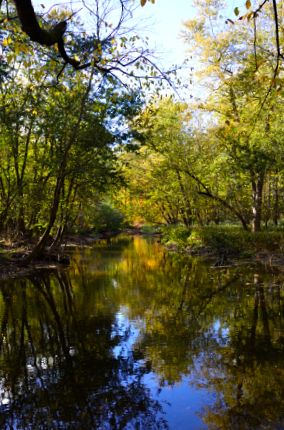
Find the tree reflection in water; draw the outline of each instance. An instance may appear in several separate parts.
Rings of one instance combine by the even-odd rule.
[[[230,323],[230,341],[223,348],[216,348],[213,356],[206,355],[202,376],[215,392],[217,396],[217,400],[213,408],[208,408],[204,417],[209,429],[219,430],[236,429],[248,430],[255,429],[272,429],[279,430],[284,428],[284,377],[283,360],[284,356],[283,317],[283,287],[263,280],[258,274],[254,274],[251,286],[252,292],[250,298],[251,306],[238,307]]]
[[[109,245],[100,244],[94,249],[75,252],[72,267],[67,271],[43,272],[24,280],[2,282],[0,286],[0,322],[1,326],[0,349],[1,429],[135,429],[148,430],[173,428],[196,430],[202,425],[202,421],[187,422],[198,414],[209,430],[278,430],[284,428],[284,333],[283,320],[284,300],[283,275],[275,276],[259,272],[253,267],[237,267],[220,271],[212,268],[197,259],[168,254],[159,244],[138,237],[131,240],[115,240]],[[183,410],[178,406],[176,393],[181,385],[186,399]],[[203,409],[198,404],[195,409],[193,397],[198,390],[203,392]],[[171,414],[171,406],[164,403],[168,399],[178,411]],[[155,382],[148,382],[154,374]]]
[[[92,316],[83,310],[76,301],[70,280],[65,272],[55,272],[51,277],[47,272],[19,282],[6,282],[1,285],[2,304],[1,339],[1,414],[0,429],[122,429],[132,428],[167,429],[167,424],[163,418],[162,409],[159,403],[151,398],[149,389],[142,382],[143,377],[149,370],[146,364],[141,361],[138,366],[131,353],[126,356],[114,354],[112,349],[130,336],[128,330],[123,333],[117,328],[114,313],[103,313],[99,310],[93,310]]]
[[[155,245],[147,245],[143,239],[137,239],[134,244],[135,258],[131,247],[125,249],[124,258],[119,267],[117,278],[121,286],[120,294],[128,308],[131,319],[142,319],[144,323],[135,346],[151,362],[153,371],[159,376],[160,386],[183,384],[187,375],[195,387],[213,392],[217,402],[212,405],[204,403],[203,411],[199,413],[209,429],[239,430],[254,429],[284,429],[284,328],[283,324],[284,306],[284,280],[281,274],[277,276],[267,273],[255,273],[256,267],[243,266],[221,271],[209,267],[197,259],[191,259],[185,256],[169,255]]]

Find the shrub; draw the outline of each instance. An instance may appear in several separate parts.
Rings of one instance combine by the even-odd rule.
[[[267,250],[271,251],[276,250],[281,250],[284,245],[284,233],[281,231],[265,231],[254,233],[246,231],[238,227],[225,225],[226,226],[211,226],[195,229],[188,240],[189,247],[197,248],[206,247],[219,254],[234,255],[240,255],[247,256],[262,250]]]
[[[205,227],[196,226],[189,229],[183,225],[171,225],[162,228],[162,241],[165,245],[182,249],[186,249],[194,253],[206,250],[222,256],[239,256],[246,257],[261,251],[278,251],[282,252],[284,249],[284,230],[279,228],[274,230],[267,230],[255,233],[243,230],[241,227],[233,225],[203,226]]]
[[[95,214],[93,220],[94,225],[94,229],[99,232],[114,231],[118,231],[123,225],[124,217],[122,213],[117,209],[113,207],[108,203],[102,202],[98,206]]]
[[[176,224],[178,225],[169,225],[162,228],[162,242],[167,245],[175,245],[179,247],[186,247],[188,239],[191,234],[191,230],[187,227],[181,224]]]

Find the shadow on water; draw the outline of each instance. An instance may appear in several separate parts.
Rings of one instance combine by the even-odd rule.
[[[101,243],[93,248],[75,250],[72,257],[73,264],[68,271],[42,272],[24,279],[4,281],[0,285],[0,323],[1,327],[0,348],[0,429],[184,429],[284,429],[284,376],[283,277],[261,273],[254,268],[233,268],[220,271],[209,267],[199,260],[167,253],[157,242],[139,237],[127,238],[114,239],[110,244]]]

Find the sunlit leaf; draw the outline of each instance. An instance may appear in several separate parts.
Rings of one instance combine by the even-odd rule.
[[[254,13],[255,12],[251,12],[247,14],[247,19],[248,21],[253,17]]]
[[[249,0],[247,0],[245,4],[247,9],[249,9],[251,6],[251,1]]]
[[[3,45],[4,47],[9,45],[12,41],[13,40],[9,37],[7,38],[5,38],[2,43],[2,47]]]

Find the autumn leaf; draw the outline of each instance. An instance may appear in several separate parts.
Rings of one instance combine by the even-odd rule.
[[[7,46],[12,42],[12,40],[9,36],[8,38],[5,38],[2,42],[2,46],[6,47]]]
[[[245,4],[247,9],[249,9],[251,6],[251,1],[249,0],[247,0]]]

